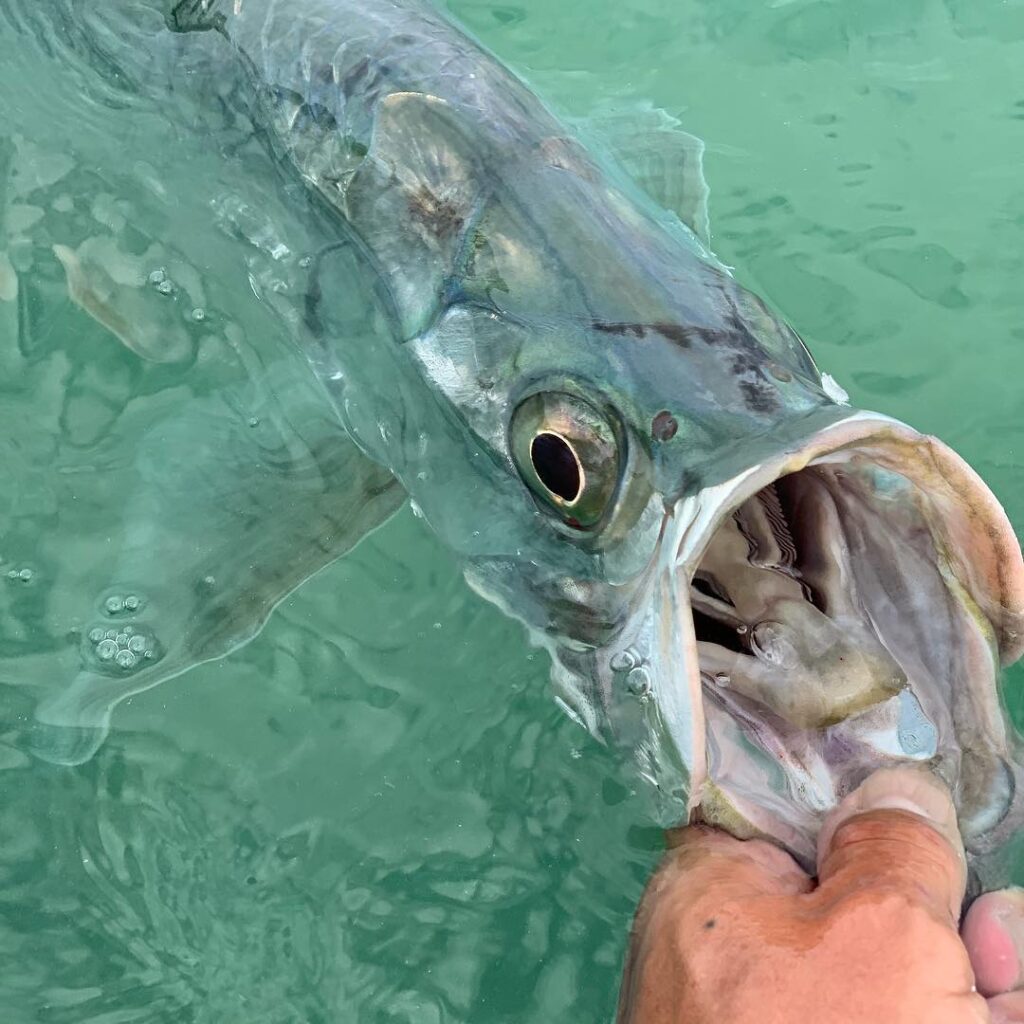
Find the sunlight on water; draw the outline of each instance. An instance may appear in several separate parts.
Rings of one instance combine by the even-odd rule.
[[[285,601],[253,644],[118,705],[110,738],[80,767],[57,767],[26,752],[79,761],[96,748],[97,734],[40,733],[29,726],[35,706],[55,701],[78,672],[130,695],[150,665],[171,657],[194,602],[231,589],[215,563],[220,535],[193,533],[189,520],[215,524],[221,469],[255,448],[276,456],[315,447],[317,416],[284,417],[275,399],[309,263],[329,230],[235,106],[184,86],[158,99],[138,83],[168,73],[123,56],[81,57],[80,34],[111,32],[90,4],[0,0],[0,87],[0,565],[0,648],[22,668],[0,682],[0,890],[0,1017],[11,1024],[125,1024],[129,1022],[597,1022],[611,1019],[629,918],[660,845],[634,778],[551,703],[544,657],[530,652],[520,628],[468,591],[452,559],[408,508]],[[567,114],[580,118],[607,101],[660,105],[706,142],[713,246],[726,265],[785,314],[855,404],[896,415],[949,441],[985,476],[1018,527],[1024,527],[1024,414],[1020,382],[1024,368],[1024,10],[1019,5],[936,0],[843,4],[806,0],[623,0],[613,5],[452,0],[451,11]],[[196,483],[150,514],[178,527],[164,548],[137,536],[128,555],[107,540],[162,479]],[[1007,677],[1007,703],[1022,723],[1021,670]],[[186,564],[196,586],[181,594],[168,581]],[[282,473],[282,486],[312,486],[306,477]]]

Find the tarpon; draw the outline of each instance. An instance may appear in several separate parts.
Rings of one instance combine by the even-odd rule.
[[[594,735],[624,748],[657,792],[664,824],[698,816],[743,836],[765,835],[810,862],[821,817],[877,765],[910,762],[931,766],[953,787],[968,849],[979,854],[1003,839],[1018,818],[1020,767],[997,693],[998,671],[1023,651],[1024,564],[1006,515],[980,478],[948,447],[887,416],[854,410],[787,323],[732,276],[710,251],[700,143],[654,110],[619,125],[608,147],[587,147],[515,74],[421,0],[184,0],[161,9],[161,27],[183,54],[202,47],[212,62],[246,68],[251,114],[336,226],[336,241],[313,260],[299,329],[307,357],[334,407],[284,459],[275,449],[241,487],[226,479],[208,503],[221,545],[194,562],[180,537],[169,548],[178,568],[152,600],[177,628],[137,644],[117,624],[131,618],[123,570],[106,590],[115,627],[80,637],[82,667],[68,687],[38,710],[41,723],[82,728],[90,738],[67,761],[89,756],[117,700],[227,652],[255,634],[277,601],[410,497],[433,530],[462,559],[469,585],[523,623],[550,656],[557,700]],[[123,557],[138,575],[162,542],[156,528]],[[63,252],[80,301],[113,318]],[[367,302],[352,304],[352,280]]]

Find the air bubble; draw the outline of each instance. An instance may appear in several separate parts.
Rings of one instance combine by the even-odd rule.
[[[33,574],[32,570],[27,568],[23,568],[18,574],[19,579],[24,582],[29,582],[32,578]]]
[[[312,256],[306,255],[301,257],[298,261],[299,267],[306,268],[310,266],[312,262]]]
[[[103,670],[109,673],[115,670],[115,666],[122,671],[129,671],[137,669],[142,658],[154,659],[160,657],[159,646],[151,632],[143,625],[137,623],[132,626],[125,626],[119,630],[105,630],[100,626],[93,627],[87,634],[91,647],[85,649],[88,654],[102,664]]]
[[[117,652],[115,659],[118,666],[124,669],[129,669],[135,666],[137,660],[135,654],[125,648]]]
[[[107,612],[112,615],[121,611],[124,607],[124,603],[122,599],[119,595],[111,595],[105,600],[104,605]]]
[[[249,427],[254,428],[258,426],[260,422],[259,417],[251,417],[248,421]]]
[[[139,597],[133,594],[132,594],[125,597],[123,603],[125,609],[129,611],[136,611],[140,606],[141,602]]]
[[[619,672],[628,671],[636,667],[638,660],[636,656],[632,650],[627,649],[617,652],[610,660],[610,666],[613,671]]]
[[[156,290],[163,295],[170,295],[174,290],[174,284],[169,280],[164,280],[156,285]]]
[[[646,668],[639,666],[632,669],[627,676],[626,683],[627,687],[632,694],[642,697],[650,694],[651,686],[650,675]]]
[[[8,571],[7,575],[8,579],[17,580],[19,576],[18,570],[13,569]]]
[[[191,319],[195,322],[203,322],[206,318],[206,311],[201,307],[196,307],[191,312]]]
[[[723,688],[727,688],[731,684],[731,679],[728,674],[719,672],[715,674],[713,678],[716,685]]]
[[[159,285],[165,282],[167,277],[166,272],[163,268],[156,268],[148,276],[149,283],[155,286]]]
[[[754,654],[765,663],[783,668],[791,667],[799,663],[799,657],[786,628],[780,622],[764,621],[755,626],[751,634],[751,648]]]

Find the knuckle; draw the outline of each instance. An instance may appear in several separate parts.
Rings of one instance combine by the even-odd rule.
[[[959,946],[957,934],[937,918],[933,908],[924,901],[919,893],[899,887],[882,884],[856,889],[844,895],[833,904],[830,915],[835,922],[852,934],[876,937],[879,943],[890,949],[897,946],[915,949]]]
[[[948,842],[937,830],[922,818],[909,812],[891,810],[865,814],[849,819],[838,828],[833,839],[833,850],[869,843],[880,843],[903,846],[909,849],[947,858],[952,852]]]
[[[845,822],[836,832],[828,859],[838,866],[863,870],[865,874],[883,878],[902,879],[908,889],[944,887],[958,877],[961,867],[957,853],[940,833],[916,816],[905,812],[888,812],[884,815],[868,815]]]

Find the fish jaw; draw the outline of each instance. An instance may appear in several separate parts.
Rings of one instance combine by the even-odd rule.
[[[1024,635],[1024,564],[1017,541],[999,503],[972,469],[944,444],[887,417],[857,411],[717,485],[680,499],[666,515],[659,551],[639,613],[606,661],[613,667],[605,684],[611,726],[628,736],[643,770],[671,800],[666,806],[746,836],[773,838],[809,864],[823,815],[875,768],[902,763],[929,765],[953,788],[968,851],[982,854],[1005,838],[1021,818],[1015,736],[1005,722],[998,694],[999,669],[1020,657]]]

